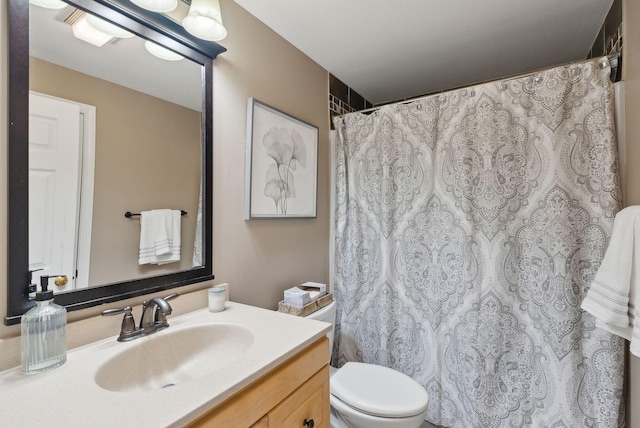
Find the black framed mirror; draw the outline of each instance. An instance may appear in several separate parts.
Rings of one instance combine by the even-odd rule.
[[[139,8],[128,0],[64,0],[68,5],[82,12],[100,17],[144,39],[171,50],[200,67],[201,84],[199,113],[200,121],[200,155],[196,169],[200,169],[200,199],[197,210],[190,215],[194,218],[200,213],[201,219],[193,237],[201,248],[200,262],[189,268],[168,273],[161,269],[149,268],[139,277],[129,277],[55,294],[55,301],[71,311],[161,291],[181,286],[213,279],[211,254],[212,246],[212,60],[225,50],[221,45],[194,38],[170,17]],[[29,249],[30,202],[29,198],[30,86],[30,29],[30,0],[8,0],[8,7],[8,110],[9,114],[8,147],[8,286],[6,325],[19,323],[22,314],[34,305],[29,289],[31,263]],[[120,221],[131,222],[122,211]],[[132,206],[130,211],[139,212],[144,208]],[[128,223],[129,231],[135,227]]]

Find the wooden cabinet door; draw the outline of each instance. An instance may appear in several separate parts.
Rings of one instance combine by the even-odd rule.
[[[329,367],[325,366],[271,411],[268,415],[270,428],[309,428],[312,424],[314,428],[318,428],[329,427]],[[314,423],[304,425],[305,421]]]

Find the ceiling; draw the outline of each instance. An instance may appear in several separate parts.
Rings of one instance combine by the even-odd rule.
[[[592,47],[613,0],[401,0],[392,1],[371,0],[234,0],[241,6],[334,75],[374,104],[417,96],[584,59]]]

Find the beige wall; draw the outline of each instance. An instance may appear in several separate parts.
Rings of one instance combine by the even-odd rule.
[[[96,135],[96,157],[89,285],[102,285],[126,280],[191,269],[200,186],[201,168],[201,113],[130,89],[35,58],[30,59],[30,90],[94,106],[97,112]],[[140,228],[139,217],[128,219],[123,216],[126,211],[137,212],[162,208],[182,209],[191,214],[181,218],[181,262],[164,265],[137,265]]]
[[[228,50],[214,62],[214,183],[213,256],[215,283],[227,282],[231,284],[231,298],[237,301],[267,308],[276,308],[284,289],[303,281],[328,282],[329,224],[328,73],[241,8],[231,0],[221,0],[222,12],[229,35],[222,43]],[[316,219],[261,220],[243,221],[246,118],[247,97],[253,97],[319,127],[318,182],[318,215]],[[6,70],[6,2],[2,0],[0,16],[2,77],[0,113],[0,171],[6,171],[7,127]],[[0,174],[0,225],[6,225],[6,174]],[[6,316],[6,270],[0,277],[0,315]],[[69,320],[75,324],[84,324],[73,320],[98,314],[103,307],[69,313]],[[0,360],[10,353],[15,354],[16,340],[0,340]],[[0,266],[6,266],[6,227],[0,227]],[[0,339],[19,335],[19,325],[0,328]],[[195,290],[212,284],[199,284],[178,289],[183,292]],[[108,334],[117,335],[110,317],[102,323],[111,326]],[[206,303],[206,295],[199,292],[202,308]],[[178,311],[181,304],[179,299],[171,303]],[[142,297],[125,303],[142,302]]]
[[[623,0],[623,37],[624,41],[623,56],[623,79],[625,86],[625,125],[626,177],[623,177],[624,202],[626,206],[640,204],[640,169],[633,167],[636,162],[640,162],[640,146],[639,142],[640,134],[640,86],[640,4],[637,0]],[[627,426],[632,427],[640,427],[640,360],[636,357],[629,354],[629,360],[627,382]]]
[[[230,283],[232,300],[273,309],[282,298],[284,289],[305,281],[329,283],[329,214],[328,73],[230,0],[221,1],[225,26],[229,28],[229,36],[221,43],[229,49],[214,62],[214,159],[218,159],[214,166],[214,272],[218,280]],[[317,219],[257,220],[243,221],[246,117],[247,100],[254,97],[319,128],[318,179]]]

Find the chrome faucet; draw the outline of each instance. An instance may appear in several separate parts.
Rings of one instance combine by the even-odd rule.
[[[152,334],[169,326],[166,316],[172,313],[172,309],[167,300],[176,299],[180,293],[175,293],[163,298],[157,297],[152,298],[147,302],[143,302],[143,310],[139,327],[135,327],[135,322],[132,315],[132,308],[129,306],[119,309],[107,309],[102,312],[103,316],[115,315],[121,313],[125,313],[118,339],[118,341],[127,341]]]
[[[140,328],[150,333],[169,326],[165,316],[171,314],[172,309],[167,300],[159,297],[155,297],[147,302],[143,303],[143,310],[140,324]],[[164,323],[161,324],[159,321],[161,314],[164,319]]]

